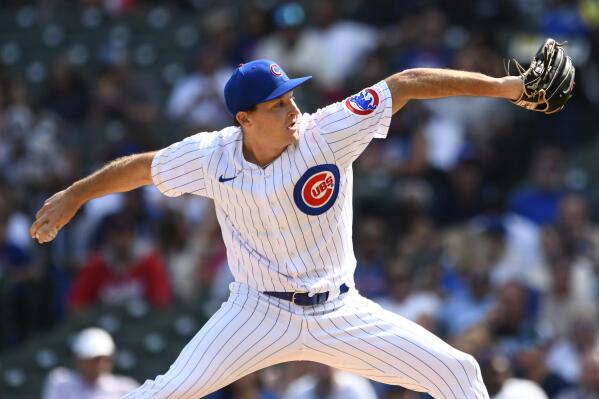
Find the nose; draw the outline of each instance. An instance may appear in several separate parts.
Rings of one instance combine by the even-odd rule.
[[[300,114],[300,111],[297,105],[293,99],[290,101],[291,107],[289,113],[291,116],[295,116]]]

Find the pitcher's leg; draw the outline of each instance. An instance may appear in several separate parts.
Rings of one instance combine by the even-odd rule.
[[[301,321],[289,313],[274,306],[252,299],[244,301],[238,298],[224,304],[185,347],[177,359],[165,374],[159,376],[154,380],[148,380],[140,387],[123,398],[128,399],[194,399],[202,397],[225,386],[249,373],[277,363],[293,360],[299,356],[299,336],[301,329]]]
[[[311,318],[308,323],[306,360],[318,361],[340,369],[346,370],[380,382],[395,385],[400,385],[413,390],[425,392],[436,398],[453,399],[488,399],[488,394],[481,377],[479,366],[473,357],[455,349],[422,327],[400,316],[385,310],[373,302],[354,293],[349,293],[344,306],[325,316]]]

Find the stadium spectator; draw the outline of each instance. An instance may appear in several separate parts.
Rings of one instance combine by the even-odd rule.
[[[495,342],[495,347],[504,354],[511,356],[518,351],[523,349],[540,338],[536,329],[534,321],[534,312],[530,305],[534,302],[533,292],[520,281],[511,281],[505,283],[497,288],[497,295],[495,303],[488,313],[485,321],[491,333]]]
[[[596,1],[501,1],[401,2],[392,0],[364,1],[281,2],[272,0],[219,2],[196,0],[82,0],[0,1],[2,42],[0,46],[0,212],[6,220],[0,254],[0,364],[12,367],[12,346],[27,374],[27,393],[14,392],[23,397],[39,397],[39,387],[30,376],[29,340],[48,343],[48,324],[62,330],[67,307],[84,308],[112,296],[117,302],[139,297],[154,303],[170,303],[169,279],[173,294],[211,313],[225,298],[231,278],[221,237],[209,199],[189,196],[166,200],[150,190],[94,201],[51,245],[37,246],[26,231],[41,200],[108,157],[125,155],[128,150],[151,151],[200,130],[220,129],[231,121],[222,100],[222,87],[232,68],[261,54],[274,58],[292,74],[314,74],[310,90],[296,92],[298,104],[309,112],[356,92],[406,66],[440,65],[498,76],[503,73],[501,59],[514,57],[527,66],[531,49],[544,38],[520,33],[536,23],[538,32],[568,34],[566,50],[576,63],[576,91],[566,110],[550,117],[522,112],[507,101],[459,97],[408,104],[390,126],[388,141],[372,143],[354,165],[357,274],[357,285],[380,296],[390,284],[405,315],[430,309],[412,298],[423,293],[440,299],[440,332],[458,348],[476,355],[496,348],[511,355],[518,375],[536,381],[551,398],[578,399],[598,396],[585,359],[597,344],[597,288],[599,284],[597,113],[599,102],[599,14]],[[101,219],[117,211],[135,218],[134,239],[126,233],[101,245]],[[259,394],[254,375],[218,398]],[[400,388],[379,392],[379,397],[410,399],[423,396]],[[410,273],[401,268],[387,281],[383,265],[392,265],[396,252]],[[69,305],[65,297],[76,291],[85,305]],[[181,65],[191,58],[194,63],[186,76]],[[0,385],[2,399],[6,381],[4,373]],[[573,389],[565,394],[563,386],[573,383]],[[93,281],[101,270],[108,277]],[[147,258],[146,267],[132,265]],[[276,382],[285,387],[289,377]],[[161,243],[157,251],[148,243]]]
[[[317,363],[309,363],[309,372],[305,375],[291,382],[287,390],[283,396],[283,399],[377,399],[376,393],[370,382],[362,377],[343,371],[337,370],[325,365]]]
[[[0,348],[7,347],[20,342],[30,334],[37,325],[35,316],[37,311],[36,304],[38,297],[38,284],[43,271],[35,264],[30,253],[14,243],[7,235],[7,230],[9,218],[8,209],[0,208]]]
[[[549,399],[540,386],[532,381],[513,377],[511,364],[508,358],[498,353],[491,353],[479,360],[483,379],[489,393],[491,399]]]
[[[194,131],[208,131],[220,129],[225,124],[229,122],[231,118],[225,106],[223,90],[230,73],[230,67],[223,64],[221,51],[213,46],[205,45],[200,48],[194,59],[194,70],[177,82],[169,95],[166,106],[167,115],[184,123],[187,129]]]
[[[481,213],[484,209],[484,205],[482,193],[483,187],[483,171],[478,156],[473,148],[463,148],[460,153],[454,166],[448,171],[446,179],[443,179],[443,188],[438,190],[438,194],[435,199],[435,207],[433,211],[435,219],[439,221],[441,225],[450,225],[465,222]]]
[[[261,58],[276,60],[289,75],[313,75],[319,86],[323,86],[326,81],[328,67],[327,62],[327,49],[322,46],[318,32],[310,26],[306,25],[306,13],[303,6],[295,1],[279,5],[273,12],[273,23],[277,29],[272,33],[264,37],[257,43],[255,48],[254,59]]]
[[[447,20],[446,13],[441,9],[433,6],[431,7],[424,7],[420,12],[407,16],[402,21],[401,29],[404,33],[404,41],[401,50],[396,52],[391,61],[392,65],[395,70],[401,70],[410,68],[425,67],[448,67],[451,63],[453,55],[451,49],[446,45],[442,39],[447,28]]]
[[[597,322],[595,313],[587,313],[582,308],[577,317],[569,327],[570,330],[568,336],[557,341],[552,345],[547,354],[547,366],[554,372],[569,382],[577,383],[581,377],[582,360],[586,354],[599,350],[599,334],[597,330]]]
[[[127,124],[132,129],[132,133],[138,134],[136,138],[143,142],[148,125],[157,122],[160,116],[159,109],[159,101],[160,93],[155,81],[152,77],[140,72],[134,73],[128,57],[124,55],[106,60],[104,67],[97,80],[94,90],[96,96],[91,113],[95,121],[103,121],[117,119]],[[137,132],[143,128],[143,133]]]
[[[190,301],[196,299],[200,296],[202,290],[201,286],[201,277],[199,268],[202,257],[207,249],[199,242],[199,238],[192,230],[188,222],[181,213],[174,211],[167,211],[161,217],[158,228],[159,244],[165,259],[174,295],[178,298],[186,301]]]
[[[61,54],[53,59],[51,64],[48,82],[41,97],[40,104],[42,108],[50,111],[62,118],[65,122],[74,123],[82,123],[88,115],[92,103],[92,99],[89,92],[89,85],[81,75],[80,71],[73,67],[68,61],[66,54]]]
[[[402,316],[421,325],[431,331],[435,331],[437,327],[437,319],[439,315],[441,305],[441,301],[436,292],[427,290],[421,290],[413,286],[417,283],[413,276],[413,271],[404,259],[397,257],[387,263],[386,268],[386,280],[388,287],[388,295],[379,300],[379,304],[384,308]]]
[[[514,193],[511,200],[511,210],[530,219],[541,226],[555,222],[558,214],[558,206],[565,192],[563,184],[564,164],[563,154],[560,148],[550,146],[546,146],[537,150],[533,156],[530,173],[531,183]]]
[[[593,265],[585,258],[574,258],[575,254],[565,252],[560,255],[550,259],[550,287],[543,299],[541,313],[539,317],[539,328],[547,335],[559,339],[567,335],[570,329],[583,312],[593,315],[597,313],[596,296],[593,275]]]
[[[216,393],[213,393],[207,396],[208,399],[276,399],[280,397],[270,391],[265,385],[262,379],[262,372],[256,370],[256,372],[249,374],[233,383],[227,387]]]
[[[433,290],[437,288],[440,271],[440,264],[443,251],[442,240],[438,230],[433,219],[426,215],[411,215],[411,220],[403,222],[407,227],[406,231],[396,242],[396,249],[401,256],[406,258],[415,272],[413,277],[418,289]]]
[[[590,206],[589,199],[584,195],[580,193],[569,193],[563,197],[559,204],[558,218],[557,225],[564,235],[567,240],[570,241],[577,253],[588,258],[596,264],[599,264],[599,226],[594,223],[590,220]]]
[[[160,307],[165,306],[171,303],[171,289],[166,268],[161,255],[155,250],[136,239],[132,220],[125,214],[116,214],[110,216],[106,223],[105,240],[100,250],[92,254],[85,264],[75,277],[69,295],[69,308],[73,311],[79,311],[98,303],[111,304],[124,304],[132,300],[139,299],[144,300],[152,305]]]
[[[580,386],[574,388],[556,397],[556,399],[595,399],[599,397],[599,350],[595,349],[587,353],[584,357],[582,366]]]
[[[47,377],[43,389],[42,399],[117,399],[126,393],[136,388],[139,384],[131,378],[112,374],[113,360],[115,345],[110,335],[104,330],[97,328],[87,328],[79,333],[73,342],[72,349],[77,370],[70,370],[62,367],[52,370]]]
[[[539,342],[538,344],[531,346],[520,351],[515,355],[514,360],[515,369],[519,372],[520,376],[535,382],[540,385],[550,398],[555,398],[556,396],[572,386],[572,384],[556,373],[549,368],[546,362],[546,356],[550,343]]]
[[[384,268],[384,262],[386,247],[385,243],[386,233],[386,225],[382,219],[374,216],[366,216],[358,221],[355,236],[355,250],[357,262],[356,271],[356,287],[362,295],[371,298],[381,297],[385,294],[386,286]]]
[[[316,38],[325,52],[326,61],[322,70],[322,82],[330,100],[338,100],[343,93],[342,85],[346,78],[357,71],[363,58],[375,49],[377,45],[379,32],[371,26],[355,21],[342,18],[340,8],[333,0],[319,1],[315,8]],[[351,42],[351,46],[345,45]]]
[[[488,272],[482,268],[472,267],[464,270],[459,278],[457,287],[448,291],[440,313],[444,329],[449,336],[453,337],[463,333],[467,330],[483,321],[492,307],[494,293],[491,287]]]

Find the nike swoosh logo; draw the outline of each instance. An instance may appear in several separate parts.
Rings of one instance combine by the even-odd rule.
[[[236,178],[238,176],[236,175],[232,177],[229,177],[225,178],[222,174],[219,178],[219,182],[224,182],[232,180]]]

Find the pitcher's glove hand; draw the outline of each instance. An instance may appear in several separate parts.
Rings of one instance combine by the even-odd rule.
[[[511,101],[516,105],[527,109],[550,114],[560,111],[573,94],[575,70],[570,57],[565,54],[562,43],[558,43],[550,37],[538,50],[528,69],[526,69],[514,59],[514,63],[524,84],[524,91],[519,99]],[[509,60],[505,69],[509,75],[510,61]]]

